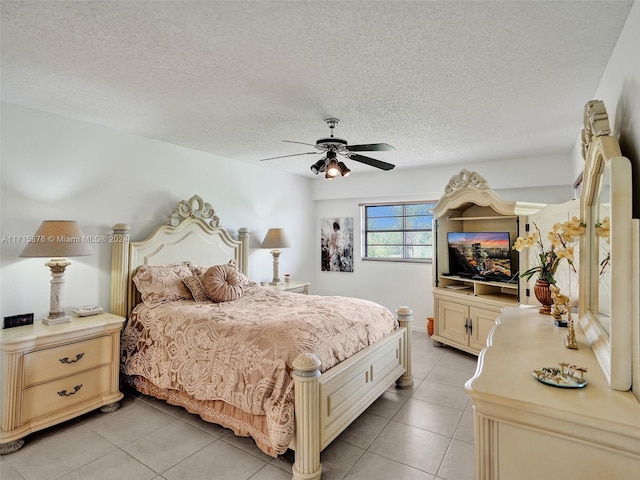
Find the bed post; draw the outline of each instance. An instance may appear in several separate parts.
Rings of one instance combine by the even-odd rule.
[[[113,226],[112,250],[111,290],[110,313],[124,317],[128,317],[128,272],[130,228],[127,224],[119,223]]]
[[[295,401],[295,420],[296,424],[295,443],[295,462],[292,469],[293,475],[293,480],[319,480],[321,475],[320,454],[320,416],[319,383],[321,362],[314,354],[304,353],[293,359],[293,370]]]
[[[248,264],[249,244],[250,234],[248,229],[244,227],[238,229],[238,238],[241,243],[241,251],[240,258],[238,262],[238,269],[246,275],[248,275]]]
[[[396,386],[401,389],[409,388],[413,386],[412,364],[411,347],[412,349],[411,338],[411,324],[413,320],[413,310],[405,306],[401,306],[396,311],[397,316],[400,327],[404,327],[406,331],[405,343],[401,352],[401,362],[406,371],[396,382]]]

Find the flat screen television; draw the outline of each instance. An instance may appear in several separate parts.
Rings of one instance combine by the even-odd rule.
[[[471,277],[491,281],[507,282],[512,281],[513,271],[512,251],[509,232],[448,232],[449,268],[450,274],[465,277]]]

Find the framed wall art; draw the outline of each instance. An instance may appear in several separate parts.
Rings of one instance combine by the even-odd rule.
[[[346,217],[344,218],[321,218],[321,271],[347,272],[353,272],[353,217]]]

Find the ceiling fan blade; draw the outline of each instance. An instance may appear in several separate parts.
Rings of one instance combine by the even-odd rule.
[[[318,154],[320,152],[315,151],[313,152],[308,152],[295,154],[279,156],[260,159],[260,161],[263,161],[277,159],[281,158],[297,156],[304,155],[314,154]]]
[[[291,141],[287,140],[283,140],[283,142],[292,143],[300,144],[304,145],[313,146],[315,147],[316,146],[315,144],[311,144],[303,142]]]
[[[346,147],[347,150],[355,152],[362,151],[392,151],[397,150],[392,146],[385,143],[376,143],[374,144],[369,144],[351,145]]]
[[[389,170],[394,169],[395,165],[358,154],[348,154],[348,158],[383,170]]]

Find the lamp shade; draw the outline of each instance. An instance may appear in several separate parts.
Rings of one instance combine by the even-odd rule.
[[[70,257],[90,255],[94,253],[85,236],[75,221],[61,220],[44,220],[33,236],[33,240],[24,248],[19,257],[65,258]]]
[[[273,228],[269,229],[262,243],[261,248],[270,248],[272,249],[287,248],[291,247],[291,243],[284,229],[280,228]]]

